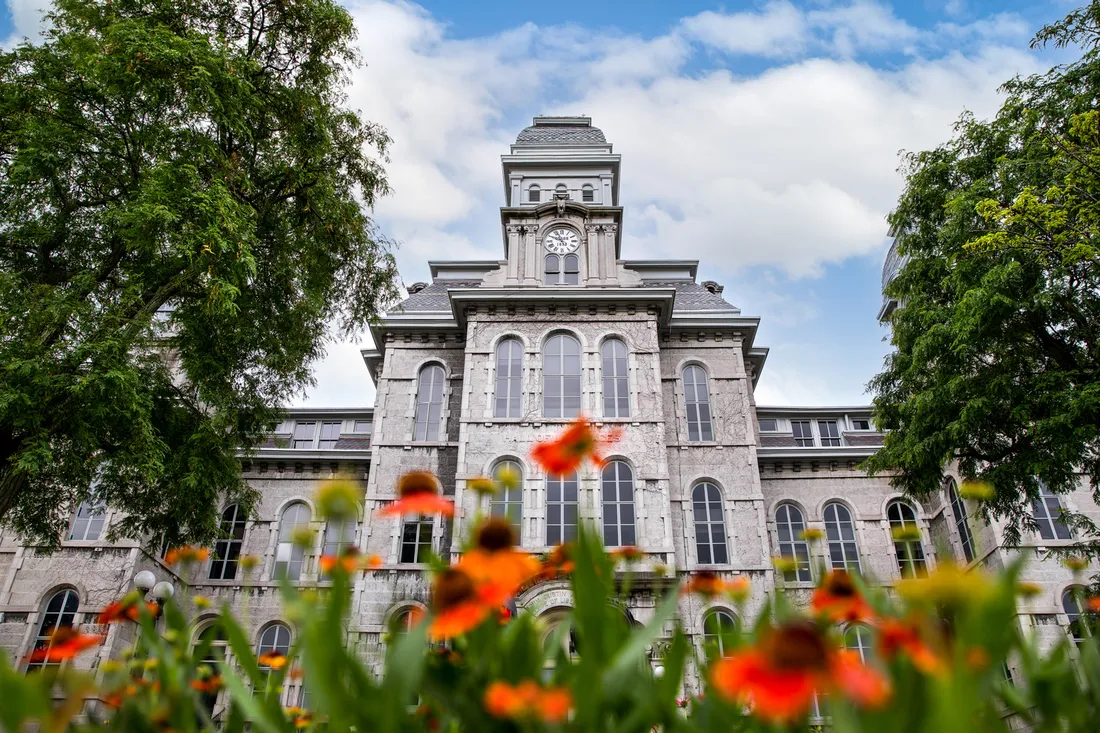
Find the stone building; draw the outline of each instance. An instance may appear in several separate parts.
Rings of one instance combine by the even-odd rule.
[[[113,516],[93,506],[74,507],[71,531],[59,552],[47,556],[7,533],[0,538],[0,648],[22,659],[53,623],[92,624],[99,609],[131,588],[135,574],[144,569],[173,584],[184,605],[201,619],[189,600],[198,594],[241,609],[259,650],[286,647],[295,631],[280,614],[276,576],[284,573],[302,586],[325,585],[316,560],[347,542],[384,559],[384,568],[356,580],[349,640],[377,669],[386,629],[429,600],[421,562],[429,550],[454,558],[474,516],[490,512],[510,517],[525,550],[539,553],[574,535],[579,521],[593,520],[608,545],[636,545],[646,554],[623,616],[629,623],[646,623],[660,598],[684,575],[703,568],[753,581],[747,612],[754,616],[778,585],[805,599],[822,565],[855,567],[883,584],[944,561],[1000,568],[1019,553],[1034,556],[1026,575],[1044,590],[1020,609],[1019,621],[1052,641],[1067,633],[1074,608],[1063,600],[1072,575],[1047,557],[1047,549],[1073,541],[1057,517],[1058,502],[1100,519],[1086,487],[1036,507],[1041,533],[1012,548],[1001,546],[1001,527],[977,515],[957,493],[957,475],[947,479],[941,496],[918,504],[903,500],[884,477],[869,478],[857,466],[882,443],[866,407],[763,407],[753,397],[769,352],[754,342],[759,321],[726,300],[721,284],[697,281],[697,261],[625,259],[621,248],[620,158],[587,117],[537,117],[502,158],[501,258],[495,260],[430,262],[432,282],[411,285],[408,298],[373,327],[375,348],[362,353],[378,392],[374,409],[291,410],[268,443],[241,464],[245,477],[264,497],[254,517],[222,507],[224,537],[208,563],[182,578],[162,562],[155,540],[104,543],[104,529]],[[550,438],[580,413],[623,432],[603,470],[587,465],[573,476],[550,477],[528,458],[533,443]],[[411,469],[431,470],[458,507],[453,521],[379,519],[377,511],[394,500],[397,478]],[[366,488],[361,518],[345,526],[326,526],[309,502],[318,480],[340,474],[357,475]],[[738,620],[733,608],[684,596],[679,618],[698,643]],[[555,622],[565,618],[572,602],[567,584],[553,581],[523,591],[516,604]],[[465,489],[468,481],[503,467],[520,471],[521,487],[489,501]],[[89,667],[121,652],[131,631],[115,625],[101,648],[75,662]],[[904,523],[920,527],[921,542],[896,543],[890,528]],[[290,541],[297,528],[313,527],[316,545],[304,552]],[[772,569],[773,556],[795,556],[800,565],[785,577]],[[824,530],[827,539],[811,548],[800,537],[810,526]],[[261,558],[248,572],[236,560],[245,553]],[[287,703],[302,699],[300,682],[286,689]],[[859,647],[866,639],[854,628],[848,641]],[[651,663],[661,663],[658,643]]]

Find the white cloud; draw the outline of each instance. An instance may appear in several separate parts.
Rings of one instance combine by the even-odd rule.
[[[51,0],[7,0],[7,7],[12,19],[13,31],[7,39],[0,43],[0,48],[7,49],[15,46],[26,38],[34,41],[40,37],[43,26],[43,15],[51,4]]]
[[[725,52],[770,57],[780,57],[792,55],[802,50],[806,46],[808,29],[806,15],[787,0],[779,0],[766,4],[761,11],[747,11],[732,13],[705,11],[682,21],[682,29],[689,37]]]

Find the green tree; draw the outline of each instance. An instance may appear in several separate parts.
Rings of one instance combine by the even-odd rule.
[[[23,45],[0,57],[0,425],[0,519],[31,541],[55,546],[75,506],[92,492],[127,515],[115,534],[163,533],[178,541],[207,541],[217,533],[217,507],[226,497],[250,505],[256,497],[240,479],[238,451],[248,451],[278,419],[278,406],[311,382],[310,367],[338,331],[354,332],[395,295],[395,264],[366,211],[388,189],[380,163],[389,138],[347,106],[348,70],[356,61],[352,18],[329,0],[114,0],[57,0],[42,44]]]
[[[890,317],[894,350],[872,382],[876,422],[889,431],[883,449],[865,464],[872,471],[895,471],[894,484],[919,497],[939,489],[945,463],[956,458],[964,475],[988,481],[996,491],[983,507],[1008,521],[1007,542],[1018,542],[1020,529],[1034,529],[1030,506],[1042,482],[1057,494],[1074,488],[1077,469],[1090,476],[1096,498],[1100,498],[1100,131],[1100,3],[1096,2],[1041,30],[1031,46],[1081,44],[1082,57],[1041,75],[1013,79],[1004,85],[1005,101],[995,118],[987,122],[965,114],[957,124],[955,138],[933,150],[905,155],[903,166],[907,186],[889,220],[906,263],[886,290],[900,305]],[[1068,516],[1083,539],[1096,528],[1081,515]]]

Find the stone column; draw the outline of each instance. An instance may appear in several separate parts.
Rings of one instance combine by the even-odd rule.
[[[506,226],[508,246],[507,257],[507,270],[506,285],[519,285],[519,270],[521,257],[520,250],[520,235],[522,227],[516,225],[510,224]]]
[[[538,250],[536,239],[537,226],[525,224],[522,228],[523,232],[523,257],[524,285],[538,285],[540,280],[541,254]]]
[[[617,236],[617,224],[609,224],[603,226],[602,247],[602,260],[605,270],[604,285],[619,285],[615,249],[615,244]]]
[[[587,276],[585,280],[585,285],[598,285],[601,281],[603,274],[600,267],[600,259],[599,255],[600,251],[599,242],[602,225],[590,224],[586,224],[585,229],[587,237],[586,253],[587,269]]]

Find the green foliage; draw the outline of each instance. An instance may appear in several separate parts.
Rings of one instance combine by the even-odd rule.
[[[576,606],[555,631],[525,612],[503,624],[495,617],[444,645],[427,642],[428,619],[407,631],[389,631],[383,670],[370,671],[348,641],[351,577],[337,569],[331,590],[283,588],[285,617],[296,627],[285,665],[265,669],[257,659],[242,620],[226,608],[213,620],[232,655],[212,669],[201,662],[212,655],[208,640],[196,643],[199,619],[188,619],[171,600],[159,622],[143,609],[136,641],[123,660],[101,663],[96,679],[64,666],[25,675],[0,656],[0,725],[16,732],[37,721],[52,731],[255,731],[285,733],[301,729],[324,731],[500,731],[575,730],[630,733],[710,731],[777,731],[780,727],[723,695],[711,682],[713,668],[682,632],[676,613],[679,595],[674,585],[645,625],[630,626],[619,607],[630,570],[616,572],[593,531],[584,527],[577,549],[577,569],[570,583]],[[865,629],[875,642],[866,662],[889,682],[891,693],[885,704],[861,708],[838,692],[820,696],[822,712],[837,732],[904,731],[908,733],[1006,732],[1023,723],[1037,733],[1087,733],[1100,713],[1100,652],[1092,636],[1075,648],[1066,638],[1041,654],[1034,638],[1021,633],[1016,622],[1017,566],[994,579],[948,567],[927,580],[904,581],[900,594],[873,589],[858,581],[876,617]],[[558,723],[531,716],[512,719],[493,713],[485,701],[488,688],[500,680],[515,685],[532,680],[542,689],[568,689],[572,713]],[[887,625],[903,620],[946,632],[940,645],[930,642],[941,667],[923,672],[907,654],[890,654],[881,644]],[[806,619],[781,592],[757,619],[723,638],[725,654],[737,656],[757,648],[772,624]],[[221,700],[212,721],[197,685],[214,673],[222,678]],[[310,710],[283,707],[284,686],[302,684],[309,690]],[[805,730],[823,721],[800,716],[782,729]],[[702,694],[684,700],[685,679],[697,676]],[[818,619],[820,634],[838,639],[841,629]],[[1002,664],[1008,658],[1017,669],[1014,681],[1005,683]],[[569,654],[565,641],[572,630],[577,652]],[[96,701],[80,716],[85,698]]]
[[[332,337],[331,323],[350,333],[365,324],[395,295],[395,265],[365,211],[388,189],[379,160],[389,143],[385,132],[346,107],[347,70],[356,62],[350,14],[330,0],[273,1],[195,0],[57,0],[44,41],[0,55],[0,322],[5,324],[0,342],[0,519],[34,542],[54,547],[74,508],[91,491],[127,515],[115,534],[167,534],[173,542],[208,542],[217,532],[215,509],[226,496],[250,506],[256,496],[240,481],[237,451],[252,447],[278,421],[278,407],[311,381],[310,368]]]
[[[888,356],[883,371],[871,381],[877,425],[888,431],[884,448],[864,465],[871,471],[895,471],[894,483],[915,497],[938,491],[945,463],[957,458],[963,475],[988,481],[996,492],[982,507],[1007,521],[1006,541],[1018,542],[1020,529],[1035,529],[1030,510],[1041,481],[1056,494],[1074,489],[1082,470],[1100,491],[1100,208],[1100,118],[1094,104],[1100,90],[1099,3],[1094,3],[1040,32],[1035,43],[1084,43],[1087,49],[1079,61],[1041,75],[1014,79],[1004,86],[1007,99],[995,118],[985,123],[965,114],[956,125],[956,138],[933,150],[905,155],[903,169],[908,184],[889,220],[906,263],[885,291],[901,305],[889,318],[895,352]],[[1065,518],[1085,537],[1096,529],[1083,515]]]

